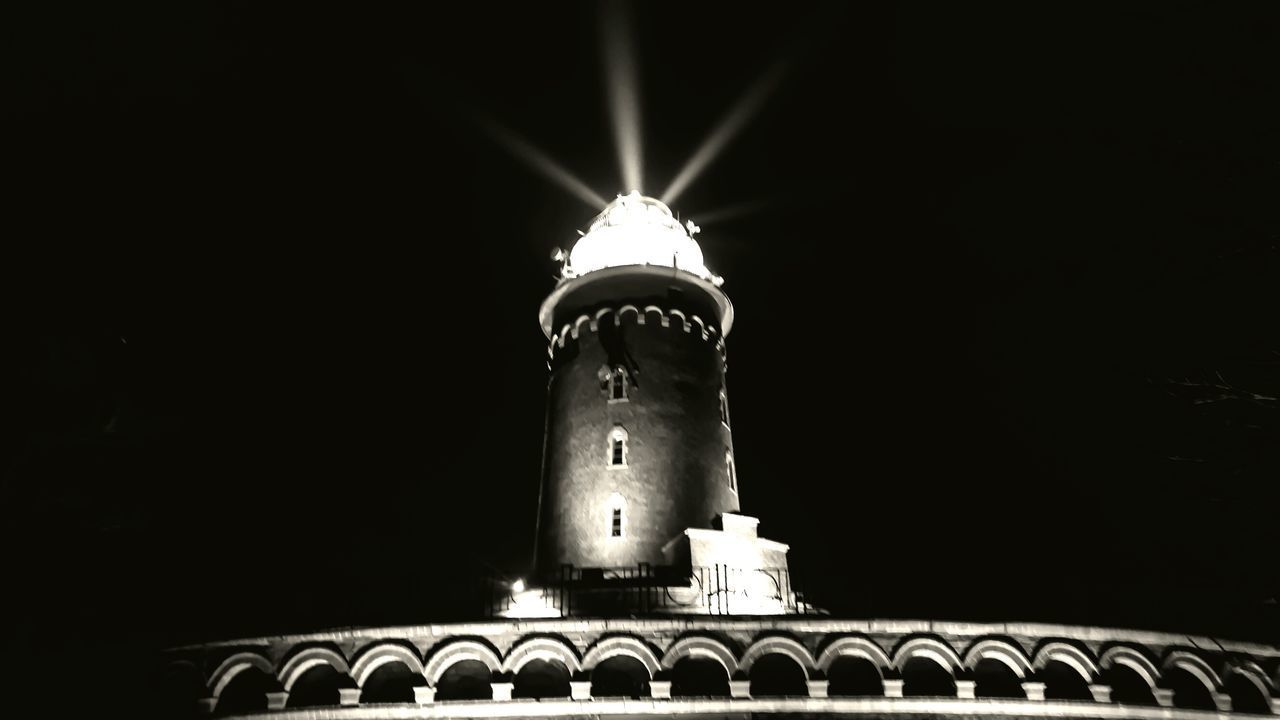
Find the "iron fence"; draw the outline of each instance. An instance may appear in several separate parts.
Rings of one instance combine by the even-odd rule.
[[[563,564],[556,576],[527,588],[497,579],[490,580],[491,598],[488,608],[489,615],[505,617],[629,616],[697,614],[721,615],[822,614],[819,610],[807,603],[786,568],[736,568],[724,564],[687,569],[641,564],[635,566],[604,568],[583,568]]]

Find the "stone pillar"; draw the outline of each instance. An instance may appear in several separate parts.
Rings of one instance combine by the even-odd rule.
[[[976,681],[971,680],[956,680],[957,697],[963,699],[971,699],[975,698]]]
[[[884,696],[888,698],[903,698],[903,693],[904,681],[900,679],[883,679]]]
[[[592,698],[591,691],[591,683],[589,679],[582,681],[571,681],[571,699],[576,700],[589,700]]]
[[[730,687],[731,697],[736,698],[750,698],[750,680],[730,680]]]
[[[508,701],[512,699],[512,695],[514,684],[510,682],[491,682],[492,694],[493,701]]]
[[[1173,707],[1173,690],[1162,688],[1154,688],[1153,693],[1158,704],[1162,707]]]
[[[1102,703],[1111,703],[1111,686],[1104,684],[1090,684],[1089,689],[1093,696],[1095,702]]]
[[[828,697],[828,691],[829,679],[807,679],[809,697],[822,698]]]
[[[198,712],[203,715],[212,715],[216,707],[217,698],[213,697],[202,698],[197,701]]]
[[[1230,712],[1232,708],[1231,705],[1231,698],[1227,693],[1213,692],[1212,697],[1218,710],[1224,712]]]
[[[1280,698],[1272,698],[1270,701],[1273,714],[1280,715]]]
[[[651,697],[657,699],[669,699],[671,696],[671,681],[667,680],[653,680],[649,683]]]
[[[419,704],[433,704],[436,692],[435,687],[421,686],[415,686],[414,689],[415,702]]]
[[[286,705],[289,693],[286,691],[270,692],[266,693],[267,703],[268,710],[275,710],[284,709]]]
[[[1035,701],[1045,701],[1045,683],[1032,681],[1023,681],[1021,685],[1025,693],[1028,700]]]
[[[359,704],[359,699],[362,689],[358,688],[339,688],[339,704],[342,706],[353,706]]]

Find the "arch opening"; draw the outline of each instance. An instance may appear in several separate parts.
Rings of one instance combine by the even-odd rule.
[[[326,706],[338,706],[340,697],[339,688],[346,686],[349,679],[335,668],[327,664],[318,664],[306,670],[295,680],[290,688],[286,706],[292,708]]]
[[[1265,714],[1270,713],[1269,698],[1254,681],[1238,672],[1233,672],[1227,678],[1224,684],[1224,689],[1231,699],[1231,707],[1234,712]]]
[[[256,668],[251,667],[238,672],[223,689],[218,698],[215,710],[218,715],[246,714],[267,711],[267,693],[280,690],[278,683],[274,677]]]
[[[947,668],[930,658],[924,657],[915,657],[906,661],[902,671],[904,697],[956,696],[956,687],[954,678]]]
[[[752,665],[749,672],[751,697],[808,696],[807,675],[803,667],[792,658],[780,653],[768,653],[758,658]]]
[[[453,664],[442,673],[436,684],[436,700],[485,700],[492,699],[492,689],[491,685],[492,675],[490,668],[482,661],[467,658]]]
[[[624,655],[617,655],[606,659],[597,664],[591,673],[591,691],[593,697],[617,697],[638,698],[650,696],[649,687],[650,677],[648,668],[636,658]]]
[[[1040,681],[1045,683],[1045,696],[1047,700],[1092,701],[1093,696],[1088,683],[1078,670],[1059,660],[1054,660],[1048,662],[1039,674]]]
[[[524,664],[514,678],[513,698],[555,698],[570,697],[570,672],[564,664],[558,661],[541,659],[533,659]]]
[[[415,701],[415,687],[425,685],[425,678],[401,661],[391,661],[378,666],[366,679],[360,695],[360,702],[364,704],[385,703],[411,703]]]
[[[1215,710],[1216,706],[1214,702],[1210,691],[1201,680],[1190,672],[1180,667],[1167,668],[1160,681],[1164,687],[1173,690],[1173,703],[1175,707],[1188,709]]]
[[[1103,674],[1104,682],[1111,686],[1111,699],[1113,703],[1152,706],[1157,705],[1151,686],[1137,671],[1125,665],[1118,663],[1113,663]]]
[[[717,660],[711,657],[682,657],[671,670],[671,693],[673,697],[726,697],[730,695],[729,676],[723,665]]]
[[[833,661],[828,670],[828,696],[874,696],[883,695],[883,683],[879,669],[868,659],[855,656],[842,656]]]
[[[973,678],[976,682],[975,687],[975,696],[982,698],[1026,698],[1026,694],[1021,685],[1021,680],[1013,670],[1006,664],[999,660],[991,658],[985,658],[978,661],[973,668]]]

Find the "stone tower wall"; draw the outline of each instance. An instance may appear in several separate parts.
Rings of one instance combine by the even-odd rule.
[[[626,567],[640,563],[663,564],[662,546],[690,527],[708,528],[717,514],[739,510],[737,492],[731,487],[725,454],[733,451],[730,430],[720,419],[720,394],[724,386],[725,361],[723,340],[715,328],[677,309],[628,306],[598,310],[562,327],[551,339],[548,428],[539,532],[538,564],[540,576],[554,575],[561,563],[584,567]],[[619,426],[626,434],[626,466],[610,466],[610,435]],[[626,401],[612,401],[607,372],[624,367],[629,382]],[[610,523],[615,493],[623,499],[623,537],[611,537]]]

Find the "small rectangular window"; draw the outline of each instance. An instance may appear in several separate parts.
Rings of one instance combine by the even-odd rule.
[[[610,376],[610,399],[614,401],[623,401],[628,399],[628,377],[625,369],[621,367],[616,367],[612,372]]]
[[[614,508],[612,512],[611,535],[613,537],[622,537],[622,510],[619,508]]]
[[[624,465],[624,451],[623,440],[620,438],[614,438],[612,442],[612,454],[611,461],[613,465]]]
[[[729,419],[727,405],[727,395],[722,391],[719,396],[720,410],[720,418],[722,423],[727,427],[729,426]]]

